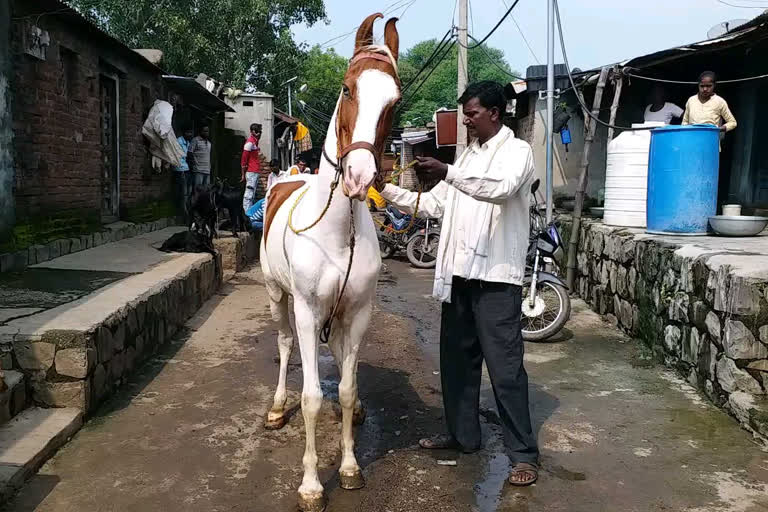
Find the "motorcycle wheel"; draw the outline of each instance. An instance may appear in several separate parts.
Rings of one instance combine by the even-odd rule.
[[[419,268],[434,268],[436,265],[438,245],[439,245],[439,233],[429,233],[427,234],[418,234],[412,237],[408,243],[406,249],[407,257],[413,266]],[[427,250],[424,250],[424,237],[427,236]]]
[[[529,290],[523,297],[522,318],[521,317],[523,339],[527,341],[540,341],[548,339],[558,333],[570,317],[571,306],[570,299],[566,289],[558,284],[547,282],[537,282],[536,303],[532,308],[528,303]]]

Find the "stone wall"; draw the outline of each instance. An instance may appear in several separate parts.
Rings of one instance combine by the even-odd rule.
[[[609,319],[627,333],[642,340],[658,360],[676,369],[692,384],[704,392],[715,404],[728,410],[749,430],[757,436],[768,437],[768,314],[768,243],[757,239],[744,242],[715,238],[684,239],[647,235],[641,231],[609,227],[597,221],[588,220],[582,224],[579,241],[577,293],[595,310]],[[564,237],[569,237],[570,224],[568,220],[563,227]]]
[[[50,407],[77,407],[87,413],[94,411],[101,401],[112,394],[142,362],[167,342],[218,288],[221,282],[221,259],[203,258],[173,278],[158,282],[138,298],[129,302],[89,331],[50,329],[36,335],[11,335],[15,369],[22,371],[29,380],[34,404]]]

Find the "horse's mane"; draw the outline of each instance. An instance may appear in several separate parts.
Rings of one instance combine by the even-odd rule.
[[[395,71],[399,76],[399,72],[397,62],[392,53],[390,49],[385,45],[369,45],[359,49],[358,52],[369,52],[384,55],[388,57]]]

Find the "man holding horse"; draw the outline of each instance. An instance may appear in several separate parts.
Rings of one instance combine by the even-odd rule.
[[[530,186],[534,173],[533,155],[530,146],[517,138],[502,122],[507,103],[502,86],[495,82],[485,81],[470,85],[459,99],[465,114],[464,122],[474,141],[452,166],[431,158],[417,157],[416,172],[423,182],[441,180],[430,192],[422,194],[417,208],[417,194],[377,180],[376,187],[385,199],[407,213],[443,218],[433,294],[443,302],[440,343],[442,390],[448,434],[420,440],[423,449],[458,449],[468,453],[480,449],[479,397],[483,360],[485,360],[493,387],[507,451],[512,464],[509,482],[516,486],[530,485],[537,480],[539,452],[530,419],[527,375],[523,363],[523,342],[521,328],[522,289],[529,234],[528,217]]]

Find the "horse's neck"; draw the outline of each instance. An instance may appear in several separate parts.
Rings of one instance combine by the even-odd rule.
[[[319,174],[331,176],[335,176],[336,170],[332,164],[328,160],[326,156],[334,161],[334,163],[337,163],[338,149],[338,140],[336,130],[336,121],[339,107],[338,102],[328,126],[324,147],[324,155],[321,156],[321,161],[319,169]]]

